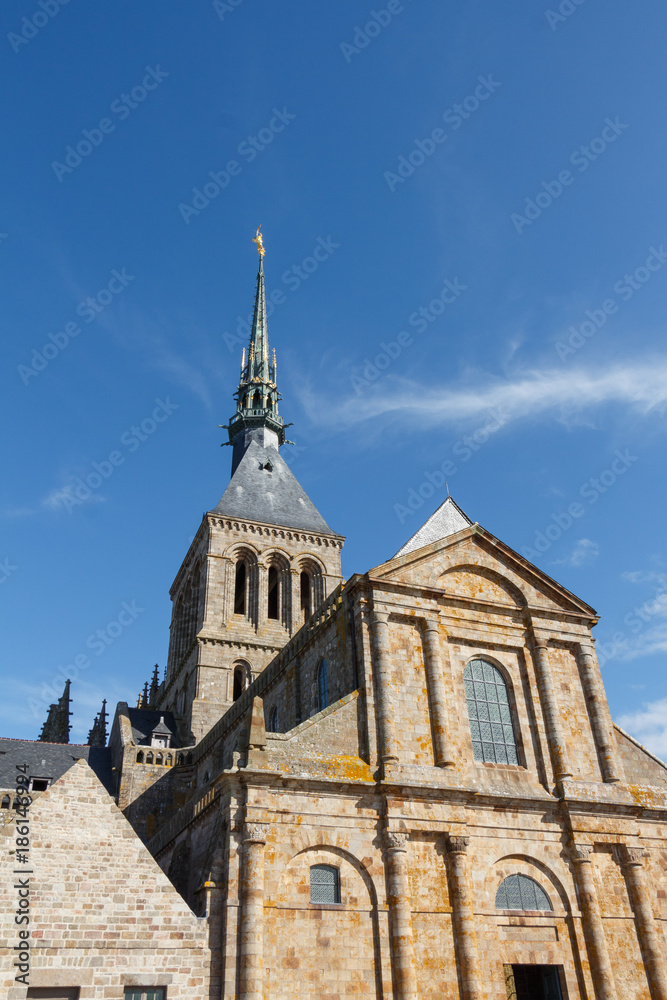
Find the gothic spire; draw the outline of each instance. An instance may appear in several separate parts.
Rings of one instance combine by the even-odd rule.
[[[106,699],[103,699],[102,706],[100,713],[95,717],[93,725],[88,735],[88,745],[98,747],[105,747],[107,739],[107,726]]]
[[[150,686],[148,703],[150,709],[156,708],[157,696],[159,687],[158,664],[156,663],[154,667],[154,671],[152,677]]]
[[[67,679],[63,693],[58,702],[50,705],[46,721],[38,738],[39,741],[54,743],[69,743],[70,727],[69,719],[71,715],[70,708],[70,680]]]
[[[242,357],[240,381],[235,397],[237,405],[236,412],[225,427],[228,431],[229,442],[233,447],[232,475],[252,441],[255,440],[264,447],[278,448],[285,443],[285,426],[278,412],[278,403],[281,397],[277,389],[275,351],[271,360],[269,352],[266,299],[263,263],[265,251],[259,226],[254,241],[257,245],[259,258],[253,318],[247,355],[244,349]]]

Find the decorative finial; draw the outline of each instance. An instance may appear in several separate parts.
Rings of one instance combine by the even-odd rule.
[[[245,368],[245,348],[244,346],[242,353],[241,368],[241,369],[242,374]]]
[[[257,227],[256,236],[253,240],[257,245],[258,253],[261,259],[265,254],[265,249],[263,243],[263,235],[261,232],[261,225]]]

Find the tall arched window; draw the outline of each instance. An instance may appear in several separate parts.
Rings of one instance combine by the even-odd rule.
[[[279,620],[279,572],[277,566],[270,566],[268,572],[268,605],[267,614],[269,619]]]
[[[270,712],[268,730],[270,732],[274,732],[274,733],[278,731],[278,710],[275,705]]]
[[[465,666],[464,679],[473,749],[474,759],[478,761],[507,764],[518,764],[519,761],[506,683],[501,673],[493,664],[481,659],[474,659]]]
[[[233,701],[238,700],[245,689],[246,685],[246,671],[243,666],[243,665],[239,664],[234,667],[233,682]]]
[[[234,608],[234,614],[245,615],[246,611],[247,568],[245,561],[241,560],[236,564],[235,581]]]
[[[552,911],[553,907],[547,894],[544,890],[534,879],[522,874],[513,874],[503,880],[498,888],[494,905],[498,909],[531,910]]]
[[[328,705],[328,688],[327,665],[326,660],[322,659],[318,667],[317,674],[317,691],[318,711],[324,710]]]
[[[311,589],[311,578],[309,572],[302,571],[300,575],[300,602],[302,617],[304,622],[312,615]]]
[[[340,881],[338,868],[329,865],[317,864],[310,867],[310,901],[316,903],[340,904]]]

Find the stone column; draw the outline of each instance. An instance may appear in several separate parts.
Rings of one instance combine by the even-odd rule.
[[[378,734],[378,754],[380,762],[384,765],[398,762],[391,688],[392,679],[389,658],[388,613],[373,612],[371,622],[372,660],[375,679],[375,688]]]
[[[291,616],[290,629],[292,634],[300,628],[302,623],[301,616],[300,591],[300,574],[298,570],[292,569],[289,573],[288,578],[291,578]]]
[[[246,823],[243,832],[243,852],[240,889],[241,912],[239,950],[240,982],[240,1000],[263,1000],[263,907],[264,885],[264,849],[268,829],[265,824]]]
[[[436,767],[454,767],[454,761],[449,746],[446,712],[446,693],[442,673],[442,652],[437,621],[426,620],[423,624],[422,633],[425,666],[432,723],[434,759]]]
[[[541,640],[536,640],[532,649],[537,678],[538,688],[543,711],[547,740],[550,752],[555,782],[572,776],[572,771],[568,764],[564,742],[559,723],[559,712],[546,644]]]
[[[592,874],[592,866],[590,858],[592,845],[574,845],[571,849],[571,857],[574,864],[574,870],[580,908],[582,913],[583,928],[596,1000],[617,1000],[617,996],[611,964],[605,938],[602,919]]]
[[[462,1000],[483,1000],[484,996],[472,900],[466,855],[469,839],[461,836],[448,836],[447,843],[450,893],[452,909],[452,918],[456,956],[462,990]]]
[[[593,733],[599,757],[603,781],[614,782],[621,780],[621,772],[614,742],[613,729],[599,668],[592,646],[578,642],[576,649],[584,693],[590,715]]]
[[[646,884],[643,867],[645,852],[642,848],[620,845],[619,854],[627,885],[631,903],[634,912],[637,935],[643,957],[652,1000],[667,1000],[667,971],[662,947],[653,912],[650,893]]]
[[[385,854],[386,858],[391,947],[391,958],[396,990],[396,1000],[417,1000],[417,989],[414,956],[407,864],[407,837],[401,834],[385,832]]]

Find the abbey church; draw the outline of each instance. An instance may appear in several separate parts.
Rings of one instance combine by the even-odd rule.
[[[279,411],[276,358],[268,343],[262,243],[258,235],[259,264],[251,335],[227,433],[231,456],[231,478],[219,502],[206,513],[170,589],[173,608],[166,676],[155,671],[137,705],[119,702],[108,729],[104,705],[85,747],[69,743],[69,685],[35,741],[0,739],[3,870],[1,995],[9,1000],[470,1000],[667,1000],[667,767],[612,723],[592,639],[595,611],[469,517],[449,497],[395,555],[346,581],[341,576],[342,535],[325,521],[281,455],[287,430]],[[29,825],[29,852],[19,841]]]

